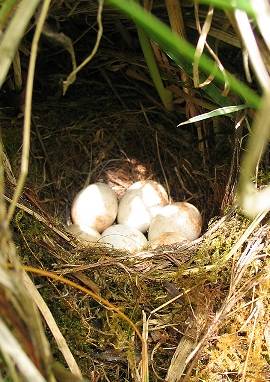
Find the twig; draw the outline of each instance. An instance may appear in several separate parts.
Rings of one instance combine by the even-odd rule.
[[[147,345],[148,335],[148,320],[146,320],[146,315],[144,311],[142,311],[143,317],[143,323],[142,342],[142,352],[141,371],[141,381],[144,382],[148,382],[149,380],[149,366]]]
[[[22,268],[27,272],[35,273],[40,276],[52,278],[54,280],[70,286],[78,290],[91,297],[101,305],[112,311],[116,313],[125,321],[129,324],[137,335],[142,343],[144,342],[141,334],[139,330],[133,322],[117,307],[101,296],[96,294],[85,287],[81,286],[76,283],[61,276],[56,275],[55,273],[35,268],[31,266],[23,266]]]
[[[98,31],[96,41],[93,49],[89,56],[74,70],[70,73],[65,81],[63,81],[63,94],[65,95],[66,92],[68,88],[74,81],[74,79],[77,73],[85,66],[90,62],[95,55],[99,46],[102,36],[103,32],[102,17],[103,6],[104,0],[99,0],[99,5],[97,15]]]
[[[51,229],[57,234],[68,242],[73,245],[72,242],[68,236],[60,230],[56,228],[53,224],[49,223],[43,216],[34,211],[20,203],[16,203],[16,207],[20,208],[22,210],[32,216],[40,222],[44,224]],[[12,199],[4,195],[4,199],[11,203],[12,203]]]
[[[34,74],[37,55],[38,48],[38,44],[44,23],[47,15],[51,0],[44,0],[38,20],[35,32],[32,43],[27,80],[26,92],[25,111],[23,133],[23,145],[21,163],[21,169],[19,177],[12,201],[9,207],[7,215],[7,224],[9,224],[12,218],[19,198],[23,188],[28,173],[29,159],[30,142],[31,122],[31,118],[32,100],[33,88]],[[28,8],[29,4],[26,5],[20,4],[24,11]],[[20,17],[24,17],[24,15]],[[25,2],[29,3],[28,1]]]

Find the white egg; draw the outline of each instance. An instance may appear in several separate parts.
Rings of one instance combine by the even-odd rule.
[[[96,183],[88,186],[79,192],[72,203],[71,211],[71,215],[73,223],[77,224],[81,227],[93,228],[99,232],[103,231],[113,223],[116,217],[118,205],[117,197],[113,190],[108,185],[101,183]]]
[[[117,220],[119,224],[124,224],[137,229],[142,232],[146,232],[149,227],[151,219],[156,215],[159,210],[160,206],[166,205],[168,202],[168,196],[163,186],[156,182],[150,180],[148,181],[139,181],[130,186],[120,201],[118,211]]]
[[[118,249],[127,250],[131,252],[138,251],[142,249],[147,243],[146,237],[139,231],[133,228],[120,224],[116,224],[106,229],[102,234],[100,242],[112,245],[114,248]]]
[[[177,202],[166,206],[162,208],[159,212],[152,220],[150,224],[148,235],[148,238],[151,242],[165,232],[178,232],[180,235],[189,240],[193,240],[197,239],[200,235],[202,226],[202,218],[200,213],[198,209],[193,205],[187,202]]]
[[[69,232],[79,241],[84,245],[88,245],[90,243],[97,242],[101,237],[100,233],[95,230],[95,229],[88,227],[80,227],[80,226],[76,224],[72,224],[67,227],[68,232]]]
[[[158,237],[151,241],[149,243],[152,249],[155,249],[160,246],[173,244],[178,243],[189,242],[189,240],[184,237],[178,232],[165,232],[161,234]]]

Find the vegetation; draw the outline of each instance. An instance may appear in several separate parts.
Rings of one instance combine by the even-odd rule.
[[[126,0],[73,1],[1,0],[0,6],[0,122],[2,131],[0,179],[0,379],[7,381],[168,381],[269,381],[269,230],[267,214],[270,208],[270,193],[267,149],[270,132],[269,24],[270,8],[268,1],[239,0],[191,1],[168,0],[155,2]],[[120,196],[132,182],[150,177],[164,182],[173,200],[191,200],[203,212],[204,234],[195,242],[148,249],[135,255],[98,245],[85,248],[67,232],[65,225],[70,203],[77,190],[87,183],[101,179],[114,186]]]

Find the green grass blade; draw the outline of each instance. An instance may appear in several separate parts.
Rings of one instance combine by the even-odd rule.
[[[152,47],[149,39],[147,35],[141,27],[137,27],[138,36],[147,66],[153,82],[156,89],[164,106],[168,110],[172,110],[172,103],[173,97],[171,91],[165,88],[162,80],[160,74],[158,66],[156,62]]]
[[[0,42],[0,89],[4,82],[10,66],[15,55],[18,46],[30,21],[34,14],[38,5],[40,0],[21,0],[7,28],[4,33]]]
[[[0,10],[0,26],[1,30],[2,28],[5,24],[11,12],[13,7],[14,7],[18,0],[7,0],[1,5]]]
[[[194,58],[195,50],[193,46],[185,40],[181,38],[176,34],[172,32],[170,28],[166,25],[133,1],[131,0],[107,0],[107,2],[126,14],[139,26],[144,29],[147,34],[161,46],[178,65],[185,69],[187,64],[189,64],[189,73],[191,69],[191,64]],[[245,100],[248,105],[257,108],[260,104],[260,97],[246,85],[237,79],[230,73],[226,72],[228,82],[232,90]],[[222,72],[217,67],[214,61],[209,58],[205,55],[202,55],[199,64],[200,69],[207,74],[213,74],[215,78],[219,83],[224,84],[224,78]]]
[[[247,108],[247,105],[238,105],[236,106],[230,106],[219,108],[209,112],[201,114],[191,118],[186,121],[179,124],[176,126],[182,126],[188,124],[197,122],[211,118],[221,116],[227,115]]]
[[[254,175],[256,178],[256,172],[263,157],[263,155],[267,148],[270,137],[270,116],[269,112],[270,104],[270,92],[266,92],[262,99],[261,108],[257,112],[253,121],[252,127],[252,131],[249,135],[248,141],[242,156],[240,175],[237,188],[238,188],[237,193],[239,203],[245,215],[252,219],[254,219],[257,215],[265,213],[270,210],[270,185],[262,187],[259,191],[254,183]]]
[[[232,11],[238,9],[240,9],[246,12],[251,16],[255,16],[255,14],[250,0],[199,0],[199,3],[202,3],[214,6],[219,8],[223,10],[228,10]]]

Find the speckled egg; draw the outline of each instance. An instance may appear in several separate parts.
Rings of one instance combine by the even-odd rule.
[[[184,238],[189,240],[193,240],[197,239],[200,235],[202,227],[202,217],[199,211],[195,206],[190,203],[186,202],[177,202],[166,206],[161,209],[156,216],[152,219],[149,227],[148,238],[151,241],[155,240],[162,234],[166,232],[176,232]]]
[[[181,235],[179,232],[165,232],[161,234],[156,238],[151,241],[149,241],[149,244],[152,249],[155,249],[160,246],[169,245],[177,243],[179,243],[181,244],[185,242],[189,242],[189,240]]]
[[[94,183],[81,190],[76,196],[72,204],[71,213],[72,221],[81,227],[92,228],[99,232],[103,231],[108,227],[112,225],[117,215],[118,203],[116,194],[108,185],[101,183]]]
[[[71,233],[78,241],[82,243],[82,245],[88,245],[94,242],[97,242],[101,237],[100,233],[94,229],[93,228],[81,227],[76,224],[72,224],[67,227],[67,231]]]
[[[142,232],[146,232],[149,227],[151,219],[158,213],[160,207],[166,205],[168,202],[168,196],[163,186],[155,181],[150,180],[148,181],[140,181],[135,183],[130,187],[128,189],[120,201],[118,211],[117,220],[119,224],[124,224],[137,229]]]
[[[100,242],[112,245],[114,248],[128,251],[133,252],[141,250],[147,243],[147,240],[143,233],[133,228],[120,224],[116,224],[106,229],[102,234]]]

